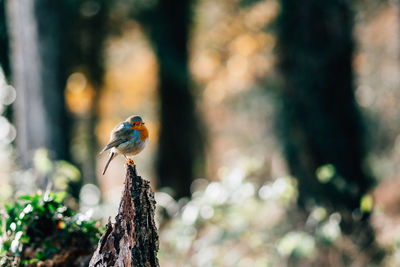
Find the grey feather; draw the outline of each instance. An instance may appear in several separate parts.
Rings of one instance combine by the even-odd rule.
[[[119,124],[112,130],[110,140],[108,144],[104,147],[100,153],[100,154],[109,149],[113,147],[116,147],[123,143],[128,141],[132,134],[132,130],[128,127],[131,125],[127,122],[123,122]]]

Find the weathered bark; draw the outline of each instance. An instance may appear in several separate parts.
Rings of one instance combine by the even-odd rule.
[[[151,189],[148,181],[143,179],[137,175],[135,166],[128,164],[124,190],[117,216],[115,218],[116,222],[113,226],[109,220],[105,232],[99,241],[98,246],[90,262],[89,266],[152,266],[159,266],[157,256],[157,252],[159,247],[157,230],[154,220],[155,205],[154,194]]]
[[[58,3],[51,0],[14,0],[7,2],[7,11],[11,44],[11,53],[12,79],[18,95],[15,104],[15,120],[18,132],[16,143],[21,161],[22,167],[30,167],[32,159],[32,153],[38,148],[44,147],[53,152],[56,159],[68,159],[67,126],[63,92],[64,88],[63,79],[63,73],[61,61],[61,35],[59,7]]]

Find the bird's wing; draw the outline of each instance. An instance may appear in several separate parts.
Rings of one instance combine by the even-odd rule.
[[[119,146],[121,144],[128,141],[132,132],[132,130],[128,128],[129,122],[126,126],[127,122],[123,122],[119,124],[113,129],[109,143],[106,145],[100,153],[100,154],[109,149],[113,147]]]
[[[124,139],[125,140],[121,139],[115,139],[117,140],[112,140],[104,147],[100,153],[100,154],[113,147],[119,146],[122,143],[126,142],[128,140]]]

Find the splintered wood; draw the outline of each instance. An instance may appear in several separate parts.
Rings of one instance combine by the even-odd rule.
[[[135,165],[128,164],[126,170],[126,178],[124,191],[114,225],[109,221],[90,262],[89,267],[111,266],[154,267],[159,265],[157,257],[157,253],[159,246],[157,230],[154,220],[155,205],[154,194],[151,189],[148,181],[143,179],[137,175]]]

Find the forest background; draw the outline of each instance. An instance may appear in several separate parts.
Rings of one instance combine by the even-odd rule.
[[[213,1],[71,0],[54,2],[50,0],[0,0],[0,62],[2,69],[0,80],[0,206],[14,202],[21,196],[51,189],[56,192],[66,192],[65,204],[86,217],[104,222],[116,214],[124,179],[123,157],[116,158],[105,175],[100,175],[107,156],[97,154],[108,141],[110,132],[116,124],[132,114],[141,114],[150,132],[150,140],[146,149],[135,158],[139,174],[150,181],[156,193],[161,266],[311,266],[359,266],[372,265],[397,266],[400,261],[399,195],[400,121],[398,103],[400,99],[399,52],[399,1],[349,0],[227,0]]]

